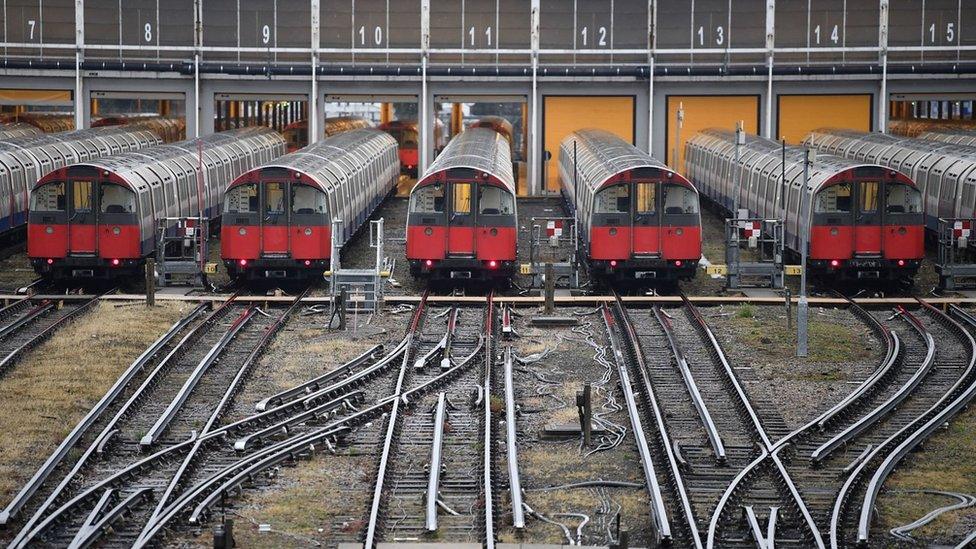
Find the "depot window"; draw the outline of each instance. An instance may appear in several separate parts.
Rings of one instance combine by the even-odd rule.
[[[257,188],[256,184],[244,184],[230,189],[226,194],[224,206],[224,213],[258,213],[259,206],[258,201]]]
[[[66,206],[65,182],[56,182],[47,184],[37,188],[31,195],[31,203],[30,207],[31,211],[40,211],[53,212],[64,211]]]
[[[840,183],[825,188],[818,193],[815,203],[815,213],[851,213],[852,201],[851,185],[847,183]]]
[[[325,214],[327,209],[327,199],[325,193],[311,186],[298,184],[293,184],[291,195],[292,212],[296,214]]]
[[[410,212],[419,213],[443,213],[445,208],[444,186],[440,183],[436,183],[418,188],[412,193],[409,208]]]
[[[122,186],[114,184],[102,184],[100,188],[100,204],[102,213],[123,213],[128,214],[135,213],[136,205],[135,194],[130,190]]]
[[[891,214],[904,213],[921,213],[921,193],[915,188],[905,184],[895,184],[889,183],[886,187],[886,211]]]
[[[596,194],[594,213],[608,213],[612,214],[619,213],[629,213],[630,209],[630,192],[629,185],[618,185],[608,187]]]
[[[499,187],[484,185],[480,187],[478,205],[479,203],[479,214],[484,215],[511,215],[514,211],[514,200],[511,194]]]
[[[684,186],[678,185],[664,185],[662,197],[662,206],[666,215],[679,214],[695,214],[699,213],[698,196],[694,191]]]

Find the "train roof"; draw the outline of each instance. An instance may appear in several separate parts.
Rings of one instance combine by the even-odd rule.
[[[488,128],[469,128],[451,140],[445,148],[427,170],[414,189],[434,182],[442,172],[460,168],[476,170],[489,175],[495,183],[504,187],[514,194],[516,191],[509,143],[507,139],[497,132]]]
[[[193,167],[188,165],[177,166],[178,159],[188,154],[196,156],[199,141],[203,143],[203,162],[207,163],[213,160],[210,151],[214,148],[237,143],[241,140],[249,138],[266,141],[269,146],[283,141],[281,135],[267,127],[260,126],[230,130],[209,135],[196,139],[192,139],[104,157],[85,162],[69,165],[64,169],[89,169],[93,168],[113,173],[116,183],[124,183],[131,187],[139,186],[139,178],[133,177],[143,170],[164,170],[172,168],[184,173]],[[49,176],[37,181],[34,188],[48,182]],[[124,128],[127,126],[113,126],[105,129]]]
[[[887,134],[862,132],[850,130],[833,128],[820,128],[813,131],[805,138],[804,143],[810,145],[819,145],[819,148],[825,148],[835,155],[839,151],[855,150],[861,150],[867,145],[874,145],[888,149],[873,151],[877,157],[883,153],[888,157],[892,149],[938,155],[964,160],[976,160],[976,148],[952,142],[919,138],[892,136]]]
[[[296,151],[282,156],[271,163],[254,168],[238,177],[231,185],[231,187],[252,181],[255,174],[267,169],[283,169],[290,170],[307,182],[312,183],[325,193],[335,192],[338,186],[347,180],[349,175],[362,168],[368,160],[397,145],[396,140],[387,133],[376,129],[356,129],[334,135]]]
[[[815,192],[823,187],[834,183],[837,178],[847,172],[860,168],[872,168],[889,171],[893,170],[880,164],[856,161],[837,155],[820,153],[809,170],[807,186],[809,191]],[[761,155],[773,161],[763,171],[774,173],[781,170],[783,152],[782,145],[774,140],[747,134],[744,145],[740,148],[740,164],[754,164]],[[733,158],[735,153],[735,132],[725,129],[709,128],[699,133],[691,139],[689,143],[709,145],[711,149],[729,158]],[[805,153],[801,147],[786,146],[786,170],[787,180],[797,186],[802,184],[802,169]],[[916,186],[914,181],[900,173],[895,172],[898,179],[903,183]],[[768,168],[775,164],[775,169]]]
[[[561,148],[568,154],[572,154],[573,141],[576,141],[576,149],[578,169],[583,180],[595,191],[607,184],[607,182],[621,174],[640,168],[649,168],[661,170],[675,175],[675,182],[693,188],[695,188],[687,179],[656,159],[612,133],[601,129],[581,129],[568,134],[561,143]]]
[[[13,122],[9,123],[4,123],[0,124],[0,139],[6,139],[31,136],[40,134],[42,132],[37,127],[23,122]]]

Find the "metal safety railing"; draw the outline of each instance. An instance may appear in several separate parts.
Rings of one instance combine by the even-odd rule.
[[[727,288],[732,289],[747,287],[767,287],[781,290],[784,286],[784,226],[782,221],[775,219],[749,218],[726,219],[725,236],[726,244]]]
[[[938,258],[935,267],[936,271],[939,276],[939,288],[945,290],[972,289],[976,288],[976,246],[973,242],[973,230],[976,226],[976,218],[940,218],[938,225]]]

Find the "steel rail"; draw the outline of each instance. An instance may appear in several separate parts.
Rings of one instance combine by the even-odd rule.
[[[963,409],[976,394],[976,380],[971,379],[976,363],[976,342],[970,332],[946,314],[919,299],[919,304],[963,337],[969,348],[969,362],[963,374],[941,398],[921,415],[879,446],[879,449],[888,445],[889,441],[897,441],[902,433],[926,417],[932,415],[927,421],[904,439],[886,456],[869,481],[859,514],[857,543],[865,546],[869,540],[871,519],[878,495],[885,481],[900,461],[919,444],[947,422],[950,418]],[[976,320],[957,307],[955,313],[976,329]],[[969,385],[945,407],[945,404],[962,386],[969,379]],[[856,473],[849,478],[855,478]]]
[[[237,439],[233,445],[236,452],[244,452],[252,442],[259,442],[278,433],[288,435],[291,426],[296,425],[328,415],[334,414],[343,407],[348,407],[353,403],[362,403],[365,398],[365,391],[358,390],[343,395],[335,399],[280,421],[260,430]]]
[[[417,308],[408,329],[406,349],[404,353],[393,394],[395,398],[387,419],[387,426],[374,489],[364,545],[365,549],[372,549],[376,544],[376,530],[379,523],[379,518],[384,492],[384,484],[396,431],[399,420],[400,396],[402,392],[413,341],[424,312],[429,291],[425,291]]]
[[[888,376],[899,357],[902,350],[899,336],[858,304],[852,299],[838,292],[837,294],[848,302],[850,312],[868,325],[882,340],[885,346],[885,355],[878,368],[853,391],[829,409],[818,418],[817,425],[821,430],[825,428],[826,424],[838,415],[855,401],[872,392],[880,381]]]
[[[99,514],[107,506],[108,500],[112,494],[112,490],[106,490],[103,497],[95,506],[82,527],[68,545],[68,549],[85,549],[95,544],[104,532],[130,509],[149,497],[152,492],[152,488],[145,487],[137,490],[104,514],[98,519]]]
[[[614,325],[619,324],[605,305],[602,312],[610,343],[617,365],[618,375],[628,411],[645,479],[645,484],[651,504],[651,518],[656,542],[670,544],[673,540],[673,535],[645,432],[627,368],[627,361],[614,335]],[[672,450],[653,388],[648,377],[647,370],[636,334],[629,322],[618,295],[615,305],[624,341],[631,349],[642,384],[642,392],[652,410],[665,453],[668,457],[675,484],[695,547],[701,548],[700,535],[696,526],[691,504],[686,491],[679,467]]]
[[[415,360],[414,364],[414,368],[418,370],[425,368],[428,363],[433,360],[436,355],[442,354],[447,345],[448,338],[448,334],[445,332],[441,339],[428,351],[423,355]]]
[[[494,505],[492,475],[492,453],[493,445],[492,434],[491,383],[495,358],[494,333],[495,320],[494,297],[494,292],[489,292],[487,299],[487,312],[485,326],[486,336],[481,343],[485,347],[484,366],[484,379],[481,394],[484,427],[483,432],[483,480],[482,489],[485,502],[485,543],[486,549],[495,549]]]
[[[106,393],[65,438],[31,478],[21,489],[0,515],[0,525],[6,524],[16,516],[64,459],[81,438],[117,399],[138,373],[142,371],[151,359],[155,356],[206,309],[207,305],[201,304],[175,323],[134,361]]]
[[[828,457],[838,448],[847,443],[889,414],[903,402],[918,386],[932,369],[935,357],[935,340],[916,317],[902,307],[899,314],[915,329],[926,344],[926,355],[916,371],[894,394],[878,406],[820,446],[811,455],[811,459],[816,463],[820,462]]]
[[[454,332],[456,328],[459,315],[459,308],[455,305],[449,313],[442,354],[440,366],[443,369],[447,369],[451,367],[451,354],[454,336]]]
[[[682,348],[676,338],[671,321],[665,317],[660,307],[654,307],[654,316],[662,327],[668,340],[679,371],[689,394],[707,434],[716,458],[720,462],[726,462],[726,451],[717,426],[713,420],[688,364]]]
[[[241,388],[244,381],[259,358],[270,343],[311,290],[307,287],[293,302],[264,332],[258,343],[254,346],[238,368],[237,372],[225,391],[220,401],[214,408],[206,423],[197,436],[193,446],[171,479],[164,494],[160,497],[154,510],[140,534],[140,538],[144,535],[149,526],[159,515],[182,482],[184,476],[193,465],[198,456],[204,442],[199,435],[206,435],[213,431],[223,414],[229,407],[233,399]]]
[[[241,330],[253,319],[257,308],[250,307],[245,309],[216,343],[211,348],[198,364],[188,377],[178,392],[154,424],[141,439],[139,444],[144,448],[154,445],[182,408],[184,404],[205,374]]]
[[[259,401],[255,406],[255,410],[259,412],[267,410],[269,406],[276,406],[295,399],[300,396],[308,394],[319,389],[324,386],[352,373],[359,368],[378,358],[379,354],[383,351],[385,345],[379,344],[372,347],[357,357],[330,371],[317,377],[285,390]]]
[[[19,316],[9,323],[0,328],[0,339],[4,339],[16,332],[25,325],[39,317],[54,308],[55,303],[49,300],[44,300],[23,314]]]
[[[438,528],[438,499],[442,464],[442,454],[446,412],[446,398],[444,392],[440,392],[434,414],[433,437],[429,467],[429,475],[426,496],[426,518],[425,527],[428,532],[435,532]]]
[[[33,301],[29,296],[24,298],[20,298],[9,304],[1,308],[0,309],[0,320],[4,320],[13,315],[19,313],[21,309],[27,308]]]
[[[769,454],[800,515],[813,537],[815,543],[818,548],[825,547],[820,531],[792,478],[778,454],[787,444],[786,440],[774,445],[765,430],[747,395],[717,339],[698,309],[683,293],[681,296],[685,307],[691,314],[697,329],[704,335],[711,345],[713,352],[722,364],[727,378],[732,385],[763,444],[763,450]],[[713,514],[708,533],[709,549],[714,547],[718,518],[722,514],[729,499],[725,495],[731,495],[745,475],[733,480]],[[749,471],[754,470],[762,460],[758,460],[749,465]]]
[[[3,376],[9,369],[14,364],[21,358],[24,353],[49,338],[61,327],[90,309],[97,303],[100,297],[106,294],[101,294],[86,301],[54,322],[46,328],[37,333],[26,342],[6,355],[0,361],[0,376]]]
[[[509,483],[513,517],[513,527],[522,530],[525,526],[524,509],[522,501],[522,493],[518,462],[516,416],[513,374],[513,352],[511,346],[507,346],[505,351],[504,366],[505,397],[506,413],[506,430],[507,456]]]
[[[228,311],[237,294],[235,294],[208,315],[205,319],[190,330],[160,362],[101,431],[68,473],[21,529],[11,546],[17,546],[34,530],[36,525],[43,519],[43,514],[54,505],[81,470],[95,454],[100,454],[111,439],[118,431],[116,427],[144,396],[150,386],[156,383],[161,372],[167,368],[170,362],[188,346],[206,326],[213,324]]]

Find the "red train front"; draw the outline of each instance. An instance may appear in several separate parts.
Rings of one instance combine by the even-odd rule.
[[[688,180],[617,136],[601,130],[585,129],[570,134],[563,140],[560,150],[560,172],[563,195],[578,221],[579,235],[591,276],[616,281],[689,279],[695,276],[701,255],[701,227],[698,192]]]
[[[517,247],[517,221],[515,187],[508,141],[501,135],[487,128],[473,128],[462,133],[451,141],[411,192],[408,213],[406,250],[411,272],[414,277],[453,279],[504,279],[512,276],[515,270]]]

